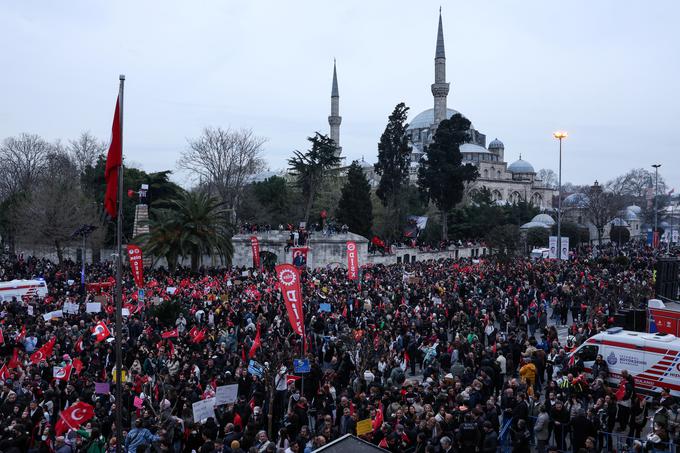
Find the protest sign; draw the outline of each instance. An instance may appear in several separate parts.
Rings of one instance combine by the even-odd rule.
[[[218,386],[216,390],[215,399],[215,405],[221,405],[234,403],[237,400],[238,384],[231,384],[233,385]]]
[[[87,303],[86,306],[86,312],[89,313],[97,313],[101,312],[101,303],[99,302],[94,302],[92,303]]]
[[[198,401],[192,404],[194,422],[199,423],[203,420],[205,420],[210,417],[215,417],[214,406],[215,398],[209,398],[204,400]]]

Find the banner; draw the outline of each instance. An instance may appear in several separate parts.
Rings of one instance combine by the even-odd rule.
[[[208,398],[208,399],[197,401],[192,404],[193,418],[195,423],[200,423],[204,420],[206,420],[211,417],[215,418],[214,406],[215,402],[215,398]]]
[[[358,254],[355,242],[351,241],[347,241],[346,246],[347,250],[348,270],[348,280],[358,280]]]
[[[569,254],[569,237],[562,237],[561,240],[561,259],[564,260],[568,260],[570,259]]]
[[[260,268],[260,261],[259,242],[257,237],[252,235],[251,240],[251,246],[253,258],[253,268],[258,269]]]
[[[549,239],[549,254],[548,258],[551,259],[557,259],[557,236],[550,236]]]
[[[130,264],[131,269],[135,283],[137,287],[144,287],[143,270],[143,260],[142,251],[139,246],[134,245],[130,244],[127,247]]]
[[[296,247],[292,249],[292,260],[293,264],[297,267],[302,267],[306,266],[307,262],[307,258],[309,247]]]
[[[304,319],[302,301],[302,295],[300,281],[300,274],[297,268],[290,264],[276,265],[277,280],[279,280],[282,294],[286,305],[290,323],[294,332],[299,335],[304,335]]]

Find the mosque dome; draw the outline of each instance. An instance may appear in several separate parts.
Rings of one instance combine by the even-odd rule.
[[[589,199],[587,195],[579,192],[580,193],[574,193],[566,197],[563,201],[563,206],[568,207],[582,208],[586,207],[589,202]]]
[[[610,223],[613,226],[621,227],[625,227],[628,228],[629,226],[629,224],[624,220],[618,217],[611,220]]]
[[[631,206],[626,207],[626,210],[635,214],[639,216],[641,214],[642,210],[643,209],[639,206],[635,205],[631,205]]]
[[[488,145],[488,149],[490,150],[495,149],[504,149],[504,145],[503,142],[502,142],[496,138],[495,139],[491,141]]]
[[[521,231],[522,230],[527,230],[533,228],[542,228],[546,229],[550,228],[550,226],[542,222],[531,221],[529,222],[524,224],[520,226]]]
[[[531,219],[531,222],[539,222],[544,224],[548,226],[552,226],[556,223],[554,219],[549,215],[544,213],[537,215]]]
[[[488,154],[491,152],[490,151],[483,147],[479,145],[472,143],[465,143],[461,145],[460,144],[459,149],[461,153],[477,153]]]
[[[410,121],[408,126],[408,130],[416,129],[429,128],[435,123],[434,116],[434,109],[430,108],[421,112],[417,115]],[[450,118],[459,112],[453,109],[447,109],[447,117]]]
[[[510,164],[507,168],[509,172],[514,173],[535,173],[533,166],[528,162],[521,159],[521,156],[518,160]]]

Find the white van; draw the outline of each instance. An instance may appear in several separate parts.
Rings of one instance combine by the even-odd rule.
[[[659,393],[663,388],[669,389],[674,396],[680,396],[680,339],[673,335],[665,333],[647,333],[624,330],[618,326],[588,338],[583,344],[572,353],[579,353],[588,374],[598,354],[607,362],[609,370],[609,385],[617,386],[620,382],[622,370],[626,370],[634,377],[636,388],[639,393],[650,395]]]
[[[49,292],[45,281],[36,279],[37,280],[15,280],[3,282],[0,282],[0,301],[11,301],[14,296],[20,301],[23,296],[45,298]]]
[[[549,249],[547,248],[538,248],[532,250],[530,255],[531,259],[547,259],[549,256]]]

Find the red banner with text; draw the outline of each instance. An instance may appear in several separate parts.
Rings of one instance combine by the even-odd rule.
[[[257,237],[252,235],[251,240],[251,246],[253,258],[253,268],[258,269],[260,268],[260,260],[259,241]]]
[[[358,280],[358,253],[356,243],[352,241],[347,241],[346,245],[348,265],[348,272],[347,276],[348,280]]]
[[[292,329],[297,335],[304,335],[304,319],[299,270],[294,266],[290,264],[276,265],[276,274],[279,281],[281,290],[287,310]]]
[[[127,246],[127,250],[131,269],[136,286],[140,288],[144,288],[143,269],[143,257],[141,248],[139,246],[131,244]]]

